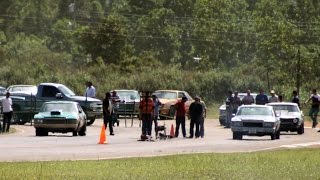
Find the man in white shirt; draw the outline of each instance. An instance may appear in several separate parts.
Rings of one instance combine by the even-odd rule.
[[[274,90],[272,90],[270,91],[271,97],[269,99],[269,103],[275,102],[279,102],[279,100],[277,96],[276,95]]]
[[[12,99],[10,98],[10,94],[8,91],[6,94],[6,98],[2,99],[2,104],[3,120],[3,127],[2,132],[9,132],[12,116],[13,111],[12,106]]]
[[[92,83],[93,82],[87,81],[86,84],[87,86],[85,96],[88,97],[95,98],[96,94],[96,90]]]

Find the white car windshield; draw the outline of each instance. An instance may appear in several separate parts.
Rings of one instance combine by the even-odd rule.
[[[258,115],[268,116],[272,116],[272,114],[273,114],[271,109],[266,107],[241,107],[237,113],[237,115],[245,115],[249,116]]]
[[[175,92],[168,92],[162,91],[159,91],[155,92],[155,93],[159,99],[177,99],[178,97],[177,98],[177,93]]]
[[[281,111],[294,112],[299,112],[298,108],[296,107],[298,106],[288,105],[272,105],[273,109],[277,112],[277,111]]]
[[[75,93],[67,87],[65,86],[59,86],[58,88],[60,91],[61,92],[65,95],[68,96],[75,96]]]
[[[136,91],[116,91],[120,99],[126,101],[138,101],[140,100],[140,96],[138,92]]]
[[[77,112],[77,107],[73,104],[68,103],[62,104],[52,103],[48,103],[46,104],[41,108],[40,112],[48,112],[55,111],[72,112]]]
[[[36,94],[37,92],[37,87],[35,86],[12,86],[14,87],[9,87],[8,90],[10,93],[23,92],[29,92],[33,94]]]

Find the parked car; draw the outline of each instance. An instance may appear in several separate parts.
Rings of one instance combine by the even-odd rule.
[[[8,87],[7,90],[12,95],[18,95],[23,94],[32,95],[36,95],[37,93],[37,86],[33,85],[12,85]]]
[[[87,125],[91,125],[94,122],[96,118],[102,118],[102,102],[98,99],[82,96],[76,96],[75,93],[66,86],[62,84],[52,83],[42,83],[37,86],[37,93],[32,95],[28,93],[17,93],[12,96],[14,115],[15,113],[15,122],[19,124],[23,124],[31,121],[32,117],[37,113],[38,113],[40,109],[44,102],[53,101],[74,101],[79,103],[85,112],[87,116]]]
[[[270,135],[272,140],[280,139],[280,121],[276,114],[271,106],[265,105],[243,105],[239,107],[239,108],[236,114],[231,120],[231,129],[233,133],[233,139],[237,139],[241,140],[244,135],[255,136],[259,136]]]
[[[86,136],[86,115],[79,103],[70,101],[50,101],[52,102],[47,102],[43,104],[38,114],[34,115],[34,124],[35,132],[36,136],[48,136],[48,132],[53,132],[53,133],[57,132],[64,133],[72,132],[74,137],[78,135],[82,136]]]
[[[272,106],[277,115],[280,116],[280,130],[283,131],[297,132],[299,134],[303,134],[304,132],[304,123],[303,114],[299,107],[296,103],[284,102],[276,102],[274,103],[269,103],[268,105]]]
[[[219,108],[219,119],[220,125],[225,126],[226,126],[226,115],[227,117],[226,109],[226,105],[224,101],[224,105],[223,103]],[[243,98],[243,97],[247,95],[247,93],[238,93],[238,97],[239,95],[241,102]],[[257,93],[251,93],[251,94],[254,98],[255,99],[257,95]]]
[[[175,109],[174,107],[175,103],[176,103],[184,97],[184,96],[187,97],[187,101],[185,104],[186,110],[188,111],[190,104],[194,101],[192,97],[185,91],[173,90],[158,90],[153,93],[154,94],[158,97],[159,101],[163,104],[160,108],[159,113],[160,119],[170,119],[174,118],[175,113]]]
[[[6,88],[5,88],[1,86],[0,87],[0,95],[5,95],[6,91]]]
[[[114,90],[110,92],[116,91],[117,95],[119,96],[120,100],[117,104],[116,112],[118,116],[123,115],[138,115],[139,113],[140,96],[138,91],[136,90],[130,90],[123,89],[119,90]]]

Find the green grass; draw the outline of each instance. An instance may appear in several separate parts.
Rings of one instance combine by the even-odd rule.
[[[313,148],[308,149],[292,150],[285,150],[270,152],[246,153],[220,154],[202,154],[180,155],[146,158],[137,158],[91,161],[72,161],[50,162],[24,162],[14,163],[4,162],[0,163],[0,171],[1,179],[140,179],[202,179],[275,179],[320,179],[320,173],[319,169],[320,161],[320,156],[319,149]]]

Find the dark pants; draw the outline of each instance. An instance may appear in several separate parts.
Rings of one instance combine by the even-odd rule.
[[[147,135],[151,136],[152,124],[152,115],[150,114],[142,114],[142,133],[143,135]]]
[[[2,132],[9,132],[11,121],[12,117],[12,113],[14,112],[10,111],[12,112],[4,112],[3,115],[3,127]]]
[[[183,137],[186,137],[185,121],[185,116],[181,117],[178,117],[177,115],[176,120],[176,126],[175,137],[178,137],[179,135],[180,123],[181,125],[181,126]]]
[[[190,125],[190,138],[194,137],[194,134],[197,139],[200,135],[199,129],[200,127],[200,119],[198,118],[194,118],[196,119],[191,118]],[[195,135],[194,132],[194,125],[195,127]]]
[[[312,107],[309,112],[309,115],[313,122],[312,128],[313,126],[313,128],[316,127],[317,123],[317,115],[319,111],[319,108]]]
[[[104,118],[104,124],[106,129],[108,126],[109,123],[109,128],[110,134],[113,134],[113,127],[112,116],[105,115]]]
[[[203,116],[200,120],[200,136],[203,137],[204,137],[204,118]]]

